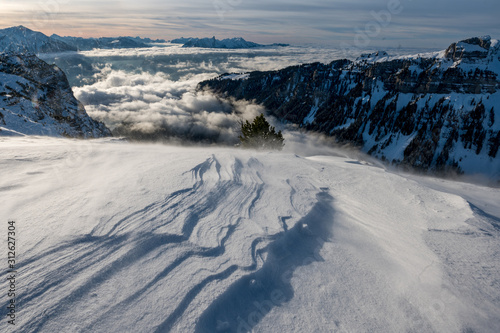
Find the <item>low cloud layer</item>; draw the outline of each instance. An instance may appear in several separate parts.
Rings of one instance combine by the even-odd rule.
[[[54,62],[64,70],[68,77],[72,86],[79,87],[97,82],[110,73],[108,69],[119,70],[134,74],[145,72],[153,74],[158,73],[167,74],[171,80],[176,81],[183,79],[188,75],[207,74],[215,75],[230,72],[264,71],[281,69],[287,66],[315,62],[329,63],[334,60],[347,57],[354,58],[365,51],[360,49],[357,53],[347,54],[341,50],[324,47],[286,47],[230,50],[224,49],[202,49],[182,48],[181,45],[168,43],[159,46],[135,49],[101,49],[75,53],[41,54],[42,59],[50,63]],[[412,53],[408,49],[407,53]]]
[[[274,70],[293,65],[318,61],[326,63],[342,58],[341,52],[325,48],[299,47],[273,48],[249,50],[211,50],[182,48],[176,44],[163,47],[136,49],[96,50],[74,54],[65,54],[53,55],[52,60],[59,64],[68,75],[76,96],[85,106],[90,116],[105,123],[117,135],[139,140],[149,140],[153,141],[172,140],[186,142],[226,144],[231,145],[237,143],[241,120],[250,120],[265,110],[260,106],[243,101],[225,100],[206,92],[196,90],[198,83],[215,77],[222,73],[235,72],[239,73],[257,70]],[[45,56],[46,60],[50,62],[50,56]]]
[[[226,72],[242,72],[256,70],[270,70],[282,68],[290,65],[316,61],[328,62],[334,60],[335,55],[322,48],[285,48],[250,50],[194,50],[175,46],[155,47],[142,49],[98,50],[83,52],[77,56],[66,54],[57,55],[52,59],[60,64],[69,75],[70,80],[75,84],[74,94],[85,106],[90,116],[105,123],[117,135],[139,140],[163,141],[164,140],[186,142],[225,144],[232,145],[237,143],[241,121],[250,120],[265,111],[263,107],[246,102],[222,99],[208,92],[196,90],[198,83]]]
[[[196,91],[196,84],[202,80],[210,78],[214,75],[206,74],[197,75],[178,81],[172,81],[165,73],[146,73],[132,74],[122,71],[109,71],[104,79],[94,84],[74,89],[76,97],[86,105],[87,112],[94,118],[105,122],[116,134],[140,140],[180,140],[189,142],[206,143],[233,144],[237,143],[239,124],[241,120],[250,120],[265,110],[261,107],[250,103],[222,100],[207,92]]]

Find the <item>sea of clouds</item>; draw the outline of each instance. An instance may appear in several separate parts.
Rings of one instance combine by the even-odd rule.
[[[137,73],[130,73],[120,70],[110,70],[106,78],[91,85],[75,88],[75,95],[86,107],[87,111],[93,118],[103,121],[117,134],[140,140],[154,140],[176,139],[191,142],[235,144],[237,139],[237,131],[240,120],[250,120],[265,110],[261,107],[250,103],[225,100],[221,99],[210,93],[196,90],[197,83],[214,76],[209,74],[190,75],[186,78],[176,81],[171,80],[168,75],[160,72],[153,74],[147,72]]]
[[[105,123],[118,136],[123,136],[137,140],[160,141],[174,141],[186,143],[212,143],[232,145],[237,143],[241,120],[249,120],[266,111],[263,107],[249,102],[223,99],[205,91],[197,91],[198,82],[214,78],[223,73],[240,73],[258,70],[262,71],[275,70],[294,65],[315,62],[327,63],[343,57],[343,52],[339,50],[317,47],[286,47],[240,50],[224,50],[183,48],[174,44],[161,44],[149,48],[97,50],[78,53],[68,53],[45,56],[45,60],[54,62],[64,70],[73,88],[76,98],[82,102],[90,116]],[[283,129],[282,125],[270,119],[278,128]]]

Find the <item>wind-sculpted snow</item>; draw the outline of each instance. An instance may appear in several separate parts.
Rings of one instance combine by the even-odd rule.
[[[145,258],[159,256],[164,264],[155,268],[155,273],[127,296],[108,306],[105,311],[85,323],[85,330],[99,331],[106,318],[120,315],[124,307],[128,307],[139,298],[166,283],[175,276],[182,279],[193,278],[191,282],[171,305],[172,312],[166,311],[159,327],[172,327],[185,311],[204,286],[210,282],[228,279],[233,273],[254,271],[259,265],[257,260],[259,248],[273,239],[273,235],[261,235],[262,229],[249,220],[264,191],[264,183],[259,174],[264,168],[257,159],[224,158],[222,162],[214,155],[183,173],[192,176],[193,186],[168,193],[165,198],[147,205],[121,218],[101,221],[87,234],[66,240],[59,245],[50,247],[27,258],[25,262],[27,275],[33,278],[41,272],[40,276],[30,282],[19,300],[31,311],[36,311],[36,304],[42,299],[55,297],[50,308],[44,309],[42,316],[34,316],[23,326],[26,331],[38,331],[47,329],[64,318],[73,314],[74,308],[90,303],[96,295],[95,291],[109,288],[109,283],[140,265],[149,266],[141,261]],[[226,253],[227,242],[234,241],[234,234],[253,229],[254,236],[243,241],[246,246],[235,262],[231,262],[234,253]],[[86,279],[72,288],[67,287],[68,282],[84,274]],[[202,265],[194,271],[190,268],[193,260]],[[208,271],[197,273],[204,265]],[[211,273],[212,267],[220,267]],[[53,290],[60,290],[55,296]],[[276,228],[279,221],[276,216]]]
[[[217,212],[216,216],[223,217],[225,213],[237,213],[251,202],[257,200],[262,186],[258,174],[247,174],[253,181],[246,186],[238,182],[239,174],[233,174],[223,181],[220,171],[221,167],[216,157],[211,157],[191,170],[195,183],[192,188],[177,191],[169,195],[163,200],[147,206],[117,221],[107,230],[109,223],[99,224],[87,235],[78,238],[27,261],[28,265],[43,260],[50,265],[51,274],[37,284],[31,284],[27,293],[19,300],[24,303],[28,303],[50,289],[59,286],[76,273],[95,266],[104,258],[115,258],[106,264],[106,268],[95,274],[85,283],[67,294],[59,301],[59,305],[52,308],[37,320],[32,320],[28,325],[28,330],[38,331],[54,317],[59,317],[69,310],[68,303],[73,303],[100,285],[111,279],[118,273],[132,266],[150,253],[176,245],[184,250],[147,284],[116,306],[109,309],[102,317],[112,314],[121,305],[126,305],[145,292],[154,287],[157,282],[168,277],[169,273],[189,258],[217,258],[224,255],[226,242],[235,231],[243,217],[225,220],[212,220],[216,224],[221,223],[219,232],[222,237],[218,246],[211,247],[201,246],[189,240],[199,221]],[[57,259],[68,255],[69,249],[82,265],[76,272],[72,270],[73,262],[62,262],[59,266]],[[241,171],[242,165],[240,160],[234,160],[233,171]],[[180,315],[184,312],[179,310],[190,300],[181,302],[173,313]],[[174,232],[177,226],[181,233],[167,233],[166,228],[171,225]],[[222,207],[233,195],[236,199],[231,206]],[[256,266],[254,255],[251,267],[241,267],[246,270]],[[228,267],[228,272],[233,273],[237,267],[233,265]],[[100,319],[88,326],[92,331]],[[198,287],[194,286],[187,294],[191,295]],[[230,277],[223,274],[218,279]],[[241,212],[241,216],[244,216],[250,212]],[[182,215],[187,211],[187,216]]]
[[[293,298],[293,289],[291,282],[295,268],[308,265],[315,261],[322,261],[319,252],[323,243],[329,239],[333,220],[333,212],[330,202],[332,198],[326,191],[317,194],[318,201],[314,206],[309,214],[304,217],[290,230],[277,235],[275,240],[267,247],[268,255],[263,267],[259,270],[238,280],[213,302],[201,316],[196,327],[196,332],[212,332],[219,331],[234,332],[251,331],[268,312]],[[163,331],[161,326],[159,332]]]
[[[3,218],[16,220],[19,269],[17,301],[19,305],[15,330],[22,332],[220,332],[440,331],[467,331],[494,332],[499,323],[500,295],[497,279],[500,268],[497,257],[500,244],[498,189],[391,174],[369,162],[346,157],[320,156],[305,158],[289,152],[272,153],[216,148],[184,148],[159,145],[133,145],[112,138],[89,142],[33,137],[29,138],[1,138],[0,145],[1,190],[4,195],[0,213]],[[0,330],[7,333],[13,329],[2,319]]]

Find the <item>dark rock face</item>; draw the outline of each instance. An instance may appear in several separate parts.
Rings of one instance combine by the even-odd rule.
[[[264,105],[269,112],[283,121],[297,124],[304,128],[333,136],[341,143],[354,143],[370,154],[395,163],[425,170],[444,171],[451,169],[459,172],[480,173],[486,170],[500,179],[500,159],[499,154],[500,118],[500,54],[498,42],[487,37],[470,39],[451,45],[446,51],[433,55],[377,60],[371,60],[370,56],[362,57],[356,61],[341,60],[326,64],[317,63],[286,68],[282,70],[269,72],[254,72],[243,79],[233,80],[227,76],[200,83],[199,89],[209,89],[220,95],[253,101]]]
[[[33,55],[8,54],[0,53],[0,109],[3,127],[0,131],[0,135],[16,133],[31,135],[45,135],[92,138],[112,135],[105,125],[90,118],[82,105],[74,96],[65,74],[57,66],[48,64]]]

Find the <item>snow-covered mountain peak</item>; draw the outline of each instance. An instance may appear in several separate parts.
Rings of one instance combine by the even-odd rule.
[[[106,49],[129,48],[143,48],[148,46],[144,43],[151,40],[129,37],[111,37],[89,38],[76,37],[66,36],[62,37],[58,35],[54,34],[50,37],[56,40],[61,41],[73,47],[79,51],[86,51],[94,49]]]
[[[46,53],[70,51],[75,51],[75,48],[61,41],[53,39],[40,32],[32,30],[21,25],[19,26],[6,28],[4,29],[0,29],[0,52],[31,53],[37,54],[40,53]]]
[[[264,46],[259,44],[247,41],[240,37],[227,39],[219,40],[214,36],[211,38],[205,38],[197,39],[199,38],[194,38],[186,42],[182,47],[191,47],[214,48],[237,49],[246,48],[251,48]]]
[[[19,32],[26,32],[24,31],[34,32],[34,31],[22,25],[20,25],[18,26],[10,27],[2,30],[8,31]]]
[[[7,27],[9,28],[2,29],[2,31],[13,33],[38,33],[22,25],[18,25],[20,26]]]
[[[356,59],[356,62],[364,62],[371,63],[383,60],[388,60],[389,58],[389,54],[385,51],[376,51],[376,52],[360,54],[362,55]]]
[[[488,55],[492,44],[492,40],[490,36],[484,36],[482,37],[475,37],[463,40],[456,43],[451,44],[445,52],[444,56],[448,59],[455,61],[462,59],[473,60],[485,59]]]
[[[4,29],[0,29],[0,52],[29,53],[39,54],[44,53],[53,53],[69,51],[85,51],[94,49],[137,48],[146,48],[148,43],[161,43],[165,40],[153,40],[148,38],[132,37],[110,37],[88,38],[65,36],[64,37],[54,34],[49,37],[41,32],[34,31],[21,25],[22,26],[11,27]]]
[[[475,45],[483,48],[487,50],[488,50],[491,44],[492,38],[488,35],[484,35],[486,36],[481,36],[469,38],[461,41],[457,43],[465,46],[467,45],[471,46]]]

